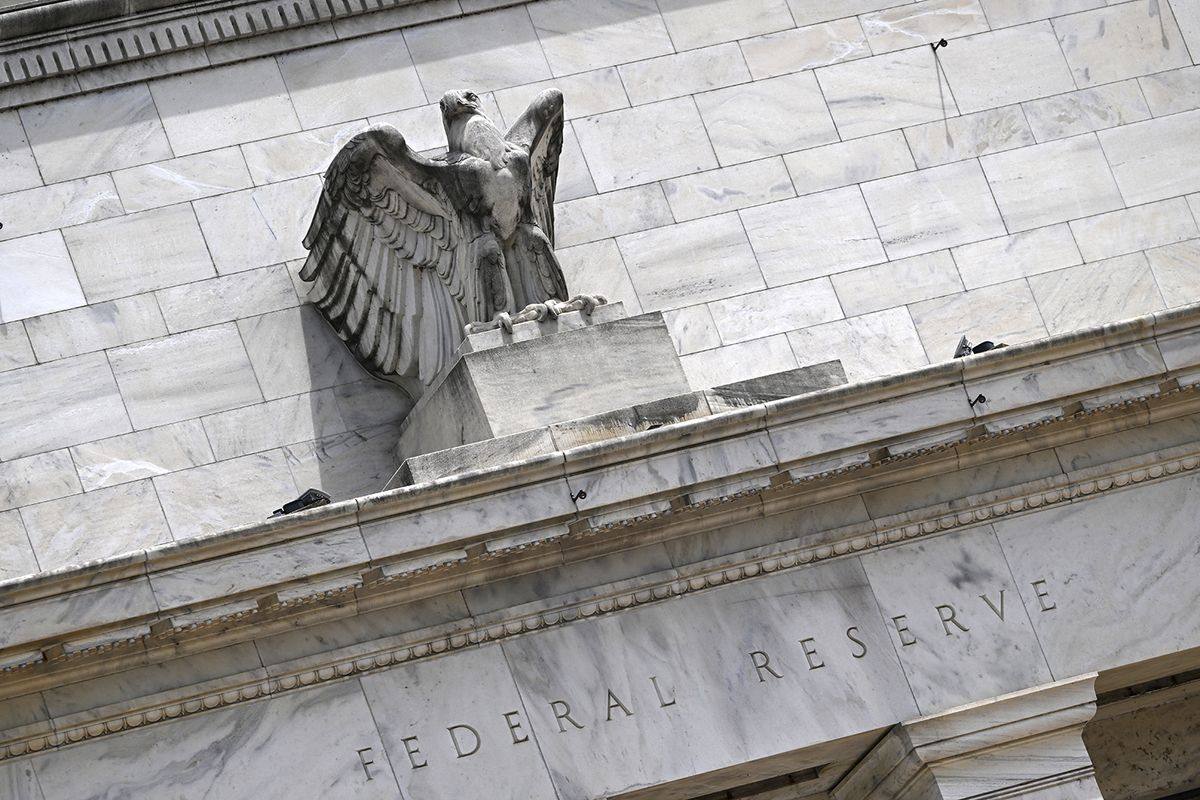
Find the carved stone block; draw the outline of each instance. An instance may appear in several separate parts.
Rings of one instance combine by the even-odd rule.
[[[398,450],[401,459],[506,435],[684,393],[690,390],[662,315],[656,312],[635,317],[614,320],[497,347],[464,352],[474,344],[467,342],[441,381],[436,380],[404,422]]]

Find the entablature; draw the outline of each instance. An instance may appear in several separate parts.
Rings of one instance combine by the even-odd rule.
[[[915,372],[738,410],[494,468],[445,478],[95,563],[0,584],[0,699],[335,620],[343,620],[553,570],[578,572],[553,596],[520,596],[420,630],[386,636],[283,662],[223,684],[202,697],[169,697],[131,710],[95,711],[4,742],[9,758],[37,749],[494,641],[1093,496],[1186,473],[1200,467],[1200,307],[1192,307],[926,368]],[[659,542],[710,537],[668,568],[647,562],[620,576],[587,571],[591,560]]]

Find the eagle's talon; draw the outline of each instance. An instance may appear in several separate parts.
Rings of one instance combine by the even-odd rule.
[[[532,314],[535,321],[541,323],[556,316],[551,310],[547,303],[534,303],[529,305],[523,310],[522,315]]]
[[[547,300],[545,304],[552,319],[556,319],[563,314],[573,310],[572,306],[568,303],[552,298]]]
[[[517,313],[499,312],[488,322],[469,323],[464,328],[464,334],[470,335],[499,328],[511,335],[515,324],[532,321],[541,323],[556,319],[563,314],[573,311],[579,311],[585,315],[590,316],[598,306],[607,304],[606,298],[601,295],[578,295],[566,302],[550,298],[545,303],[531,303]]]
[[[570,304],[577,308],[586,316],[591,316],[597,307],[607,303],[606,297],[599,295],[592,295],[582,294],[576,296],[571,299]]]
[[[464,325],[464,335],[468,336],[484,332],[495,329],[498,325],[493,321],[491,322],[474,322]]]

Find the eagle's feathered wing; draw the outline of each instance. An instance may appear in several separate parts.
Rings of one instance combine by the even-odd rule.
[[[507,132],[505,139],[529,152],[531,190],[530,195],[530,218],[522,221],[534,224],[546,235],[551,249],[554,243],[554,202],[564,129],[563,95],[558,89],[548,89],[539,94]],[[562,271],[550,248],[535,248],[522,259],[527,269],[535,273],[526,277],[527,286],[536,281],[544,294],[539,298],[531,298],[530,302],[552,298],[567,300],[567,289]]]
[[[470,262],[471,222],[452,199],[454,166],[429,160],[410,150],[401,134],[388,126],[361,132],[343,147],[328,168],[321,197],[303,245],[310,251],[299,277],[314,284],[310,292],[315,304],[362,363],[378,375],[398,383],[416,398],[450,360],[464,324],[481,315],[478,281]]]

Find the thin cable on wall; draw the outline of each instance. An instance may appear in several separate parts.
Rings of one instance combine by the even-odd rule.
[[[945,95],[942,84],[943,77],[945,76],[944,69],[940,63],[940,59],[937,52],[939,48],[948,46],[948,42],[944,37],[935,42],[930,44],[932,50],[935,63],[935,76],[937,80],[939,92],[939,98],[943,115],[943,121],[945,129],[947,147],[953,147],[953,138],[948,127],[948,118],[945,101]],[[948,77],[946,81],[948,85]]]

